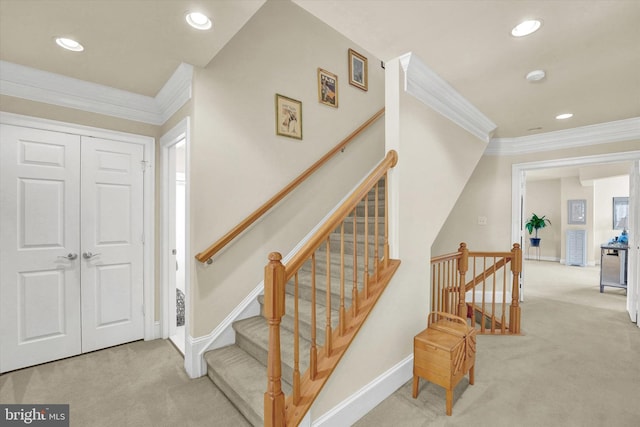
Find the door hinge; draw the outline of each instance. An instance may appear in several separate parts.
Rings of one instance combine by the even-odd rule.
[[[141,171],[144,172],[146,171],[146,169],[151,167],[151,163],[148,161],[142,160],[141,162],[140,160],[141,167]]]
[[[142,244],[145,244],[145,235],[143,232],[140,237],[140,240]]]

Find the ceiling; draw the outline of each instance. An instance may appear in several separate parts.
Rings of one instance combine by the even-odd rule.
[[[297,4],[327,23],[383,62],[412,51],[497,125],[496,137],[517,137],[637,117],[640,113],[640,0],[574,0],[536,1],[494,0],[292,0]],[[258,0],[0,0],[0,59],[149,96],[155,95],[182,61],[203,68],[265,2]],[[202,32],[189,28],[184,21],[184,12],[197,9],[213,17],[214,30]],[[542,18],[542,28],[530,36],[517,39],[510,35],[511,28],[525,18]],[[81,41],[86,49],[80,54],[63,51],[53,43],[53,36],[67,36]],[[542,68],[547,72],[547,79],[537,83],[528,83],[524,77],[529,71]],[[574,117],[564,122],[553,118],[563,112],[574,112]]]

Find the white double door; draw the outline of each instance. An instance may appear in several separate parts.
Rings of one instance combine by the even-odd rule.
[[[4,372],[143,338],[144,334],[143,291],[143,169],[141,163],[144,153],[141,145],[63,133],[2,124],[0,131],[0,371]]]

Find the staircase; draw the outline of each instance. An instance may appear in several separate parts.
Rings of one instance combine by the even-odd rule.
[[[320,354],[323,350],[327,326],[331,325],[331,330],[336,331],[340,328],[340,311],[351,309],[354,294],[358,295],[364,289],[365,241],[367,242],[367,264],[369,275],[374,275],[376,256],[380,259],[384,246],[383,236],[374,237],[375,232],[383,229],[385,213],[385,179],[381,179],[338,228],[326,239],[330,249],[327,253],[327,244],[323,243],[314,253],[315,267],[309,259],[298,271],[297,303],[298,319],[297,325],[299,344],[294,346],[294,332],[297,326],[293,316],[296,303],[296,288],[293,278],[285,286],[285,303],[286,311],[280,325],[282,389],[286,396],[291,395],[295,368],[294,348],[300,348],[298,372],[304,373],[309,366],[313,338]],[[264,296],[260,296],[261,315],[233,322],[236,337],[235,344],[207,352],[205,358],[207,365],[207,374],[252,425],[264,426],[264,416],[265,392],[267,388],[267,364],[269,344],[269,327],[264,316]],[[344,264],[340,251],[342,239],[344,242]],[[316,323],[312,322],[314,303]],[[340,282],[346,283],[342,291]],[[365,239],[365,227],[369,236]],[[329,284],[330,294],[326,291]],[[354,270],[357,276],[354,282]]]

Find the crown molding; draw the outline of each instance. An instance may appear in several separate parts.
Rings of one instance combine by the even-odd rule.
[[[522,137],[508,138],[493,138],[485,151],[484,155],[514,155],[563,149],[634,140],[640,140],[640,118],[632,118],[623,120],[592,125]]]
[[[413,53],[409,53],[400,57],[400,63],[405,73],[405,81],[404,90],[445,117],[457,124],[478,138],[488,143],[497,126],[480,111],[443,79],[432,70]]]
[[[0,94],[109,116],[156,125],[161,125],[192,97],[191,87],[193,69],[191,65],[182,63],[168,80],[155,98],[65,76],[5,61],[0,61]]]

